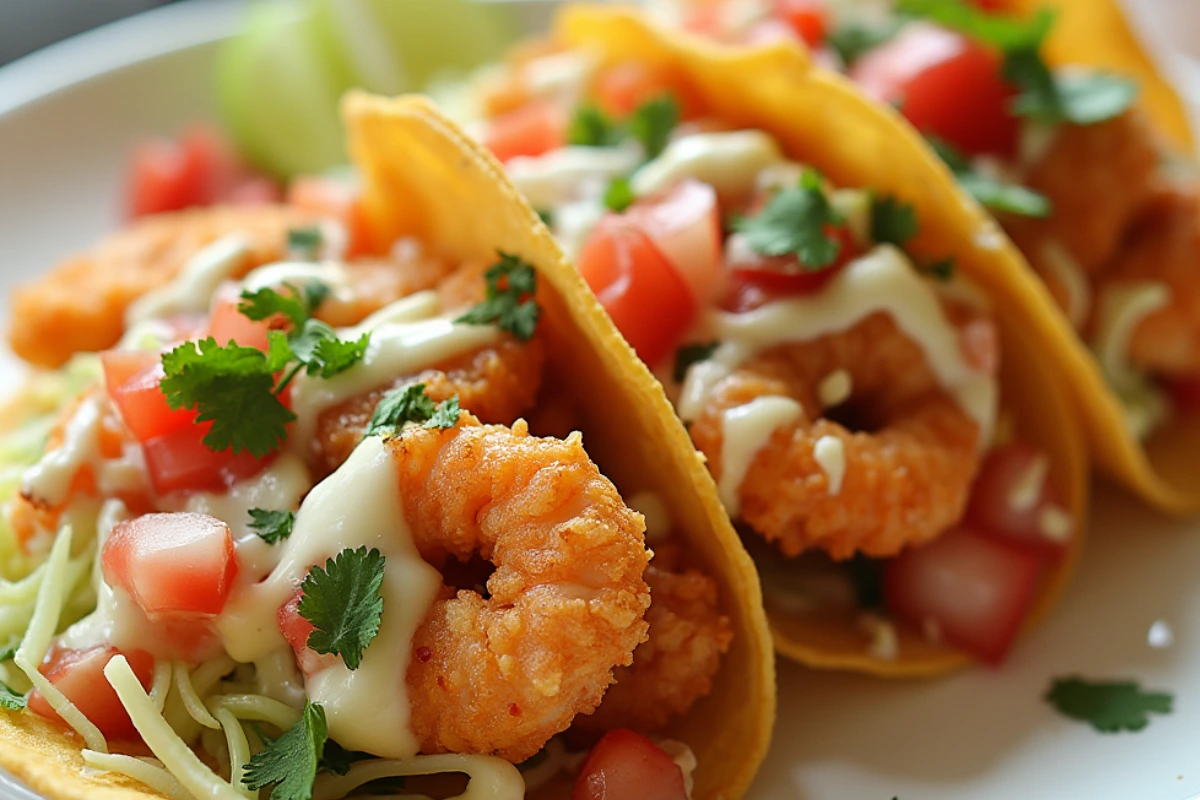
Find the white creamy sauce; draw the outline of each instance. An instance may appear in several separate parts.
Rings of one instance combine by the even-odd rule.
[[[374,315],[376,319],[386,320],[371,330],[371,338],[363,359],[348,370],[330,379],[298,374],[292,384],[292,408],[298,419],[295,430],[290,438],[294,446],[307,448],[312,438],[319,415],[326,409],[385,385],[402,376],[411,375],[445,360],[497,343],[500,331],[494,326],[461,324],[453,321],[460,313],[454,312],[429,319],[404,321],[403,315],[412,314],[416,304],[402,302],[400,320],[386,308]],[[339,333],[343,339],[361,335],[362,325]]]
[[[832,408],[840,405],[852,397],[853,385],[850,373],[844,369],[838,369],[826,376],[819,384],[817,388],[817,396],[824,409]]]
[[[746,404],[726,410],[723,415],[723,439],[721,457],[721,475],[718,485],[720,498],[730,517],[736,517],[740,510],[740,487],[755,457],[777,428],[791,424],[799,418],[802,412],[801,406],[790,398],[773,396],[758,397]]]
[[[379,437],[368,437],[353,452],[345,464],[311,491],[300,508],[292,536],[279,546],[284,550],[278,568],[263,582],[234,593],[216,624],[227,653],[239,662],[259,662],[286,645],[277,625],[277,610],[290,598],[313,566],[349,548],[376,547],[387,560],[382,593],[384,608],[379,634],[367,648],[359,669],[350,672],[341,660],[310,677],[307,686],[308,698],[326,708],[330,736],[347,748],[367,751],[388,758],[407,758],[417,754],[418,742],[409,727],[410,707],[404,678],[411,656],[412,638],[441,586],[441,574],[421,559],[409,533],[397,487],[399,480],[394,460]]]
[[[1074,533],[1074,522],[1072,516],[1065,510],[1053,505],[1049,505],[1040,512],[1038,519],[1039,530],[1047,540],[1057,543],[1065,543],[1070,541]]]
[[[894,661],[899,657],[900,651],[898,633],[893,623],[876,614],[869,612],[863,612],[858,619],[859,628],[870,637],[867,651],[870,656],[883,661]]]
[[[591,147],[570,146],[550,151],[542,156],[513,158],[506,165],[507,172],[514,185],[536,209],[553,209],[570,200],[593,197],[601,198],[613,178],[627,174],[638,166],[642,157],[640,147]]]
[[[119,458],[104,459],[100,449],[100,435],[105,399],[97,394],[83,399],[65,427],[62,445],[45,453],[37,463],[25,471],[22,480],[22,493],[56,507],[67,500],[73,480],[82,467],[91,466],[99,492],[105,496],[120,491],[137,491],[146,488],[148,480],[141,448],[134,444],[126,444]]]
[[[754,187],[756,192],[765,193],[798,186],[807,166],[799,162],[788,160],[770,164],[765,167],[756,174]]]
[[[722,198],[743,197],[753,192],[757,175],[766,167],[786,160],[775,142],[767,133],[754,130],[698,133],[672,141],[658,157],[641,167],[631,178],[631,187],[637,196],[652,195],[665,190],[684,178],[690,177],[712,185]]]
[[[681,741],[670,739],[662,739],[655,742],[673,760],[683,773],[686,796],[691,799],[694,786],[694,773],[698,765],[698,760],[689,746]]]
[[[100,455],[99,437],[102,412],[99,397],[89,397],[81,402],[65,426],[63,440],[59,447],[46,452],[39,461],[24,473],[21,486],[21,493],[56,507],[66,501],[72,483],[80,468],[98,460]]]
[[[813,448],[813,456],[817,463],[826,474],[828,482],[828,495],[835,496],[840,494],[845,473],[846,463],[844,446],[841,440],[833,436],[823,436],[816,441]]]
[[[1039,453],[1014,483],[1010,490],[1007,500],[1009,507],[1013,510],[1019,512],[1028,512],[1033,508],[1042,494],[1049,471],[1050,463],[1049,458],[1043,453]]]
[[[116,524],[133,517],[122,501],[109,498],[102,506],[97,519],[97,552],[92,579],[98,602],[92,613],[70,626],[60,637],[61,644],[67,648],[81,650],[108,643],[123,651],[142,650],[157,654],[162,650],[157,645],[161,638],[158,626],[150,622],[124,589],[108,585],[104,580],[101,565],[101,555],[104,545]]]
[[[242,288],[246,291],[252,292],[265,288],[276,288],[287,285],[300,289],[312,284],[321,283],[328,287],[334,295],[344,297],[350,294],[350,286],[345,267],[337,262],[319,262],[285,261],[272,263],[255,269],[246,275],[242,282]]]
[[[275,650],[254,662],[254,677],[256,693],[279,701],[298,710],[303,709],[306,697],[304,679],[297,666],[295,655],[292,649],[286,645]]]
[[[250,509],[287,510],[296,508],[313,483],[302,458],[290,452],[283,452],[269,467],[250,479],[242,480],[223,492],[176,492],[159,499],[159,508],[165,511],[184,511],[207,514],[223,521],[230,529],[236,548],[239,565],[239,581],[249,583],[259,582],[276,567],[281,551],[280,545],[267,544],[250,526]]]
[[[1086,321],[1091,308],[1092,298],[1089,280],[1079,264],[1060,242],[1051,240],[1042,247],[1042,263],[1053,278],[1062,288],[1065,294],[1066,306],[1065,311],[1069,321],[1076,330],[1080,330]]]
[[[901,251],[885,244],[847,266],[818,293],[775,301],[748,312],[736,314],[716,310],[708,312],[705,327],[707,337],[721,342],[711,359],[696,365],[690,370],[682,390],[678,410],[685,422],[695,419],[714,386],[742,362],[761,351],[788,342],[802,342],[846,330],[875,312],[889,313],[901,332],[920,347],[939,384],[980,428],[980,447],[990,443],[998,406],[998,386],[993,375],[972,369],[964,359],[955,328],[947,317],[932,287],[915,272]]]
[[[641,491],[635,493],[627,499],[628,506],[634,510],[642,514],[645,519],[645,540],[647,544],[652,545],[661,543],[669,539],[672,529],[672,521],[669,509],[657,493],[650,491]]]
[[[583,50],[566,50],[531,60],[521,68],[521,77],[526,93],[532,97],[552,100],[567,106],[575,106],[582,97],[589,82],[599,65],[598,59],[590,52]]]
[[[125,313],[126,326],[130,326],[142,320],[187,311],[201,311],[207,309],[211,297],[221,282],[238,273],[245,265],[250,254],[249,243],[243,234],[230,234],[215,241],[199,251],[186,262],[179,275],[168,284],[148,292],[130,304]]]

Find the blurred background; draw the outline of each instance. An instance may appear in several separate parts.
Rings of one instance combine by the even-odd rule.
[[[0,65],[66,37],[131,14],[168,3],[174,0],[0,0]]]

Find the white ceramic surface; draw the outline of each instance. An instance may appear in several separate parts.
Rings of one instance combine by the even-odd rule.
[[[780,711],[774,746],[751,795],[756,799],[971,800],[1182,800],[1200,792],[1200,583],[1195,577],[1200,558],[1200,526],[1162,520],[1105,485],[1098,485],[1090,547],[1077,582],[1046,624],[1025,640],[1003,670],[974,670],[942,682],[890,683],[852,676],[817,674],[781,663]],[[204,0],[171,7],[51,50],[0,71],[0,291],[49,267],[55,258],[83,246],[117,222],[121,172],[129,145],[145,132],[169,132],[210,112],[210,43],[231,29],[237,0]],[[1094,678],[1132,678],[1176,693],[1176,710],[1139,734],[1101,735],[1058,716],[1040,700],[1052,677],[1074,673]],[[1175,636],[1171,647],[1151,648],[1146,635],[1156,621],[1166,622]],[[10,783],[0,777],[0,796],[29,797]],[[0,388],[15,381],[8,362],[0,372]]]

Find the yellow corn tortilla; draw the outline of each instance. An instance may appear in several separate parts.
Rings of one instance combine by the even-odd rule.
[[[868,187],[911,203],[917,210],[921,233],[907,248],[921,261],[953,256],[957,267],[989,296],[1002,339],[1001,403],[1013,420],[1016,434],[1051,455],[1051,477],[1079,531],[1069,552],[1046,579],[1028,625],[1040,620],[1066,587],[1081,552],[1088,490],[1086,447],[1067,381],[1056,358],[1063,342],[1075,341],[1073,334],[1049,295],[993,220],[976,203],[960,191],[952,175],[894,110],[867,101],[844,77],[814,68],[804,52],[786,45],[758,48],[722,46],[653,25],[632,9],[579,5],[566,8],[557,18],[555,38],[562,46],[591,50],[604,64],[635,60],[673,67],[716,117],[737,126],[764,130],[775,138],[789,157],[813,165],[839,186]],[[941,674],[971,661],[962,651],[928,642],[914,633],[901,633],[899,658],[885,661],[868,655],[869,638],[852,616],[804,615],[773,606],[768,596],[768,614],[779,653],[816,668],[849,669],[895,678]]]
[[[1056,23],[1045,46],[1046,57],[1051,64],[1064,65],[1076,64],[1089,66],[1128,76],[1137,80],[1141,92],[1140,103],[1160,130],[1182,152],[1193,153],[1194,141],[1183,103],[1169,82],[1160,74],[1153,60],[1143,49],[1115,0],[1006,0],[1006,7],[1021,15],[1030,15],[1045,7],[1056,13]]]
[[[735,636],[710,694],[662,735],[688,743],[697,757],[695,800],[742,797],[765,755],[775,716],[774,659],[756,570],[720,508],[715,487],[657,382],[635,357],[525,201],[506,183],[501,167],[422,98],[382,99],[354,93],[344,103],[350,144],[364,179],[364,203],[381,243],[402,235],[416,235],[437,254],[461,262],[495,259],[497,249],[521,256],[536,267],[551,379],[567,387],[580,406],[587,451],[628,497],[634,491],[653,490],[665,503],[691,554],[719,584],[723,612],[730,616]],[[126,800],[160,796],[132,781],[116,775],[84,776],[78,738],[33,715],[0,712],[0,764],[39,791],[59,799],[108,798]],[[569,797],[571,784],[560,782],[535,796],[548,799]]]

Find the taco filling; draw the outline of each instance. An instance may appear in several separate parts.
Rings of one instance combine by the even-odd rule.
[[[1200,382],[1200,309],[1192,266],[1200,254],[1200,185],[1138,107],[1136,82],[1077,65],[1049,66],[1042,52],[1056,19],[1046,8],[1024,20],[1007,13],[1003,2],[965,2],[961,0],[900,0],[894,3],[842,3],[817,0],[655,2],[657,15],[671,24],[717,40],[742,43],[799,42],[810,48],[819,66],[844,72],[872,97],[895,108],[925,136],[965,189],[996,215],[1092,351],[1105,378],[1124,406],[1127,428],[1138,440],[1147,438],[1177,415],[1195,413]]]
[[[345,226],[292,206],[250,210],[206,209],[143,221],[83,258],[91,285],[116,287],[97,305],[122,339],[98,355],[76,355],[69,382],[35,423],[50,429],[45,449],[25,447],[5,513],[0,611],[4,704],[75,730],[88,767],[125,774],[173,797],[243,797],[269,787],[273,797],[334,798],[383,782],[435,798],[458,794],[451,773],[470,777],[469,798],[517,798],[540,791],[577,797],[688,797],[697,760],[690,746],[661,732],[709,693],[735,632],[715,582],[678,536],[670,507],[652,491],[623,496],[584,451],[575,405],[549,380],[538,271],[519,256],[501,252],[493,263],[448,263],[416,237],[397,240],[387,256],[350,258]],[[138,291],[119,295],[128,274],[146,277]],[[62,272],[29,291],[49,295]]]
[[[552,51],[524,58],[479,80],[477,103],[497,113],[475,129],[550,226],[626,339],[662,382],[718,484],[721,500],[760,562],[769,607],[788,616],[843,617],[862,632],[863,660],[883,664],[901,659],[896,625],[935,646],[949,645],[993,663],[1003,659],[1034,604],[1043,581],[1080,532],[1049,477],[1049,457],[1033,444],[1015,439],[1002,406],[998,370],[1003,355],[988,298],[947,259],[920,261],[905,250],[922,228],[913,206],[867,187],[834,187],[813,168],[786,157],[782,144],[765,131],[736,127],[709,113],[681,75],[660,63],[600,63],[582,52]]]

